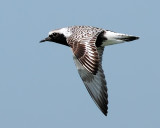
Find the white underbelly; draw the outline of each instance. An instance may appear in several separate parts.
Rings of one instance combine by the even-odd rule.
[[[103,41],[101,46],[106,46],[116,44],[123,43],[125,41],[119,40],[105,40],[107,41]]]

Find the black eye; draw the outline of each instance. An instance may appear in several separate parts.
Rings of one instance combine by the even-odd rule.
[[[48,36],[52,38],[57,36],[59,34],[55,33],[53,33]]]
[[[57,33],[53,33],[52,36],[55,36],[53,37],[57,36]]]

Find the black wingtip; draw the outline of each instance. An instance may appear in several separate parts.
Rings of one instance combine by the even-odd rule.
[[[127,37],[121,38],[121,40],[129,42],[130,41],[136,40],[140,38],[136,36],[129,36]]]
[[[101,108],[102,113],[106,116],[107,116],[108,112],[108,107],[102,110]]]
[[[106,115],[104,116],[107,116],[108,113],[107,112],[102,114]]]
[[[139,37],[134,36],[130,36],[128,39],[128,41],[131,41],[139,39]]]

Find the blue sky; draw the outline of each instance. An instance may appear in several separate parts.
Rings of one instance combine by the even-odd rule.
[[[132,128],[139,127],[152,128],[160,127],[160,68],[160,58],[159,27],[160,19],[159,14],[160,10],[159,8],[160,2],[157,0],[129,0],[113,1],[101,0],[97,1],[89,0],[85,0],[77,1],[73,0],[63,1],[47,0],[43,1],[33,0],[2,0],[0,6],[0,32],[1,36],[0,41],[0,114],[0,128],[39,128],[68,127],[72,128],[93,127],[91,128],[101,127],[116,128],[114,127]],[[140,40],[132,42],[116,45],[106,47],[103,58],[103,68],[106,76],[109,96],[109,112],[107,118],[102,114],[90,97],[78,74],[72,58],[71,50],[67,47],[57,44],[48,42],[41,44],[38,42],[45,37],[50,30],[73,25],[89,25],[124,33],[140,36]]]

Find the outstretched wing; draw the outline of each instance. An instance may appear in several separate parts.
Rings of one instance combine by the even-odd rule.
[[[97,49],[96,44],[95,45],[98,36],[102,31],[102,30],[100,31],[95,34],[94,34],[91,36],[78,38],[78,36],[76,39],[75,35],[71,36],[67,41],[70,46],[71,47],[74,54],[78,60],[86,69],[87,70],[91,73],[95,75],[96,75],[97,71],[98,71],[99,61],[99,57]]]
[[[96,75],[93,74],[86,69],[79,61],[75,55],[73,55],[73,58],[79,73],[79,74],[83,81],[89,93],[96,104],[102,112],[106,115],[107,115],[108,105],[107,107],[108,101],[108,97],[106,83],[105,76],[103,72],[102,65],[102,56],[104,48],[102,47],[98,48],[97,47],[97,52],[99,57],[99,61]]]

